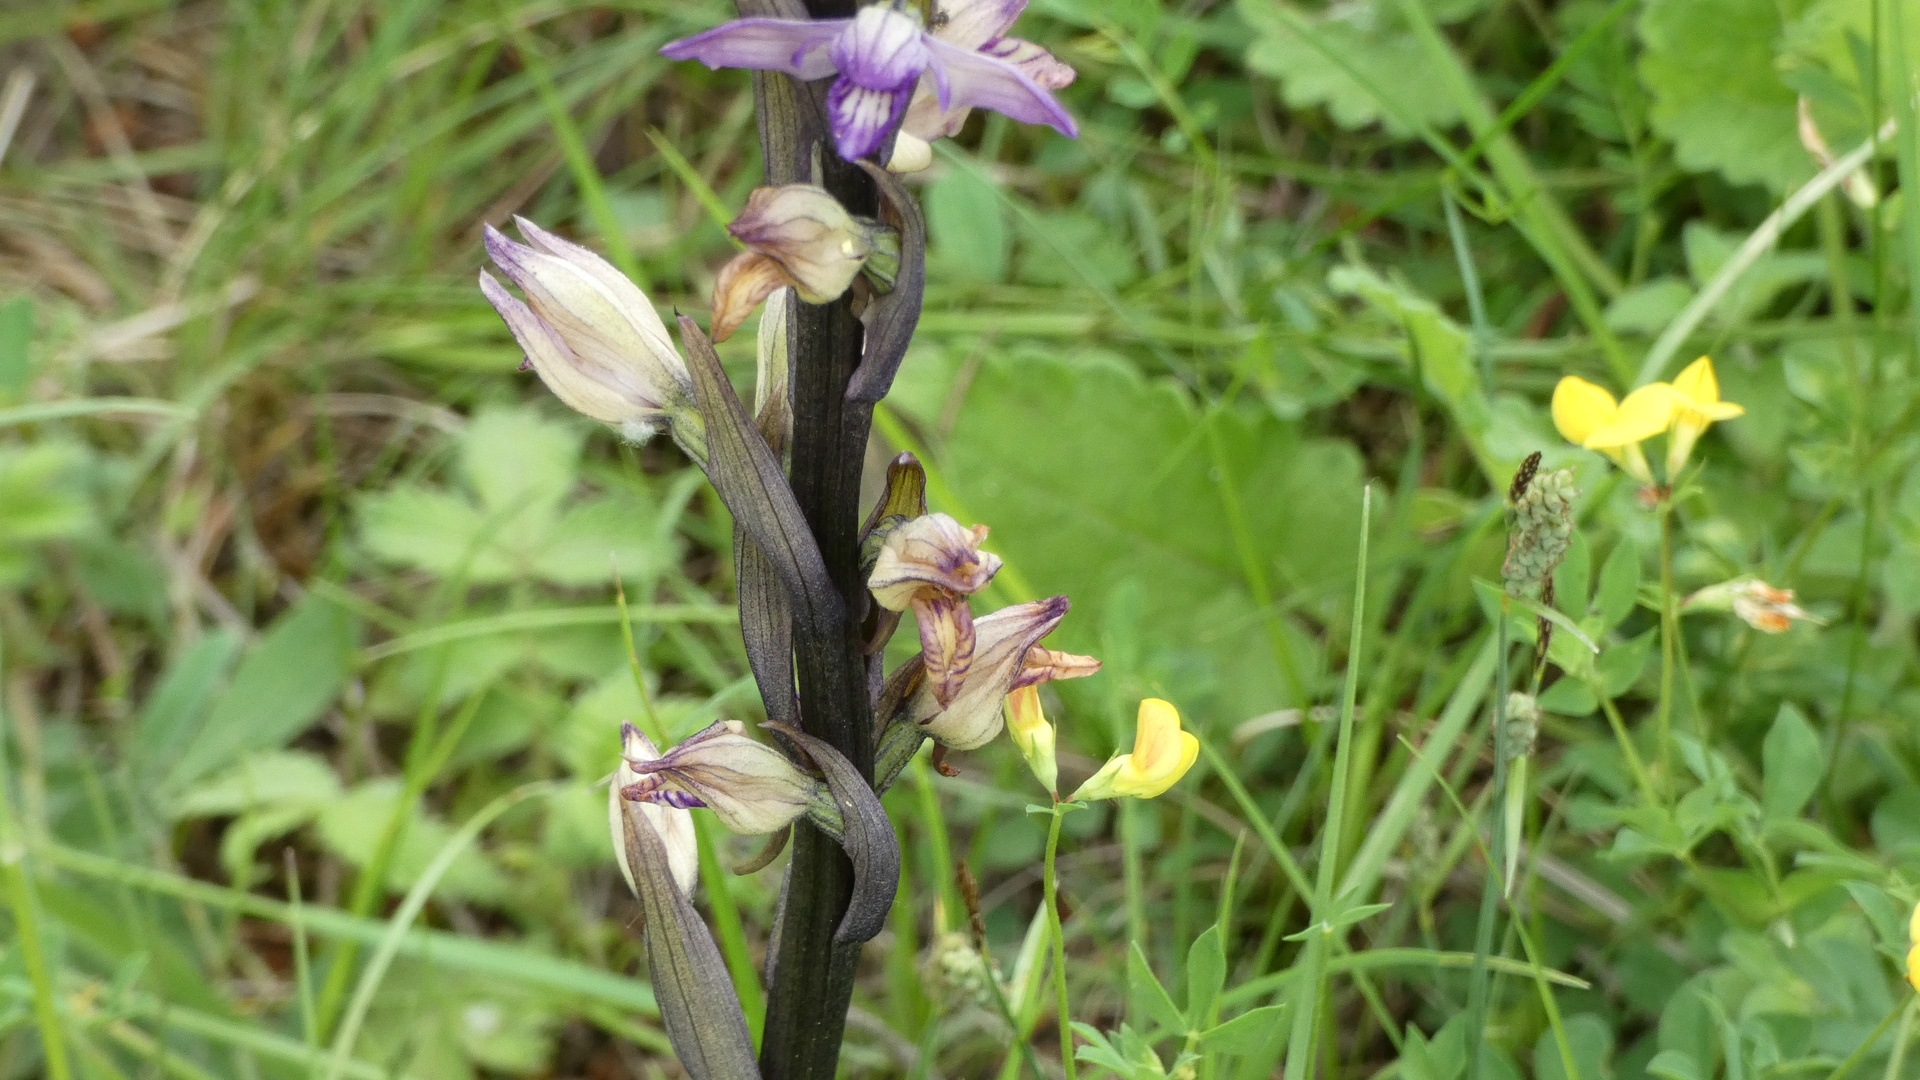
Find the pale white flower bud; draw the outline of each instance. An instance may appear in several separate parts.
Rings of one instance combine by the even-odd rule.
[[[628,860],[625,814],[641,814],[657,834],[668,854],[669,868],[674,880],[684,893],[690,895],[698,876],[697,843],[690,811],[662,803],[632,801],[623,797],[622,790],[642,779],[631,763],[651,761],[659,756],[652,743],[633,724],[622,725],[622,759],[609,788],[609,824],[616,860],[629,887],[637,893],[634,871]]]
[[[517,219],[530,244],[517,244],[490,226],[485,231],[485,247],[496,265],[527,297],[522,303],[484,271],[479,287],[510,328],[537,374],[562,401],[585,416],[618,427],[632,438],[672,422],[698,430],[689,373],[651,302],[637,286],[596,254]]]

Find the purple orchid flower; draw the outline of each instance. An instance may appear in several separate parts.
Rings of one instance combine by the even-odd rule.
[[[975,40],[946,32],[947,25],[983,23],[1005,29],[1024,6],[1024,0],[953,0],[941,14],[941,29],[928,33],[916,12],[882,4],[867,6],[851,19],[807,20],[743,18],[661,48],[662,55],[675,60],[694,59],[716,69],[726,67],[779,71],[807,81],[838,74],[827,99],[837,152],[845,159],[856,160],[875,152],[905,115],[924,74],[931,79],[940,115],[961,114],[970,107],[989,108],[1026,123],[1044,124],[1069,137],[1077,137],[1076,122],[1033,74],[1030,52],[1045,51],[1013,39]]]

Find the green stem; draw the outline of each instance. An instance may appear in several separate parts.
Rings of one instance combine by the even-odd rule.
[[[1320,931],[1309,934],[1298,966],[1303,973],[1301,1005],[1295,1010],[1287,1047],[1284,1077],[1288,1080],[1304,1080],[1315,1072],[1316,1019],[1328,1014],[1319,1008],[1325,990],[1327,954],[1335,935],[1330,923],[1339,869],[1339,838],[1343,828],[1349,784],[1352,774],[1352,741],[1365,616],[1371,513],[1371,486],[1364,488],[1346,670],[1325,827],[1321,831],[1311,916]]]
[[[1600,703],[1642,797],[1649,807],[1661,805],[1652,783],[1652,779],[1632,740],[1621,714],[1611,698],[1597,692]],[[1600,687],[1594,686],[1595,691],[1600,691]]]
[[[1051,816],[1043,870],[1043,901],[1046,905],[1052,944],[1052,975],[1058,1003],[1058,1022],[1062,1063],[1066,1080],[1077,1080],[1070,1015],[1070,1006],[1065,967],[1064,931],[1059,915],[1057,896],[1056,858],[1064,809],[1056,803]]]
[[[1493,792],[1488,804],[1492,817],[1486,880],[1478,915],[1474,954],[1475,960],[1470,978],[1468,1013],[1468,1077],[1473,1080],[1484,1076],[1484,1031],[1490,980],[1487,959],[1492,952],[1500,888],[1499,877],[1503,863],[1504,829],[1500,816],[1505,803],[1506,772],[1505,751],[1505,712],[1510,680],[1507,628],[1510,606],[1504,597],[1497,619],[1496,636],[1498,662],[1492,713],[1494,756]],[[1470,817],[1468,828],[1477,828]]]
[[[21,957],[32,987],[35,1020],[40,1033],[49,1080],[70,1080],[71,1072],[51,976],[42,944],[38,899],[31,876],[26,846],[15,819],[9,780],[10,765],[5,751],[10,728],[4,710],[0,707],[0,866],[19,943]]]
[[[1675,664],[1675,644],[1678,632],[1678,619],[1674,599],[1672,543],[1672,524],[1673,508],[1670,500],[1663,499],[1660,506],[1661,636],[1662,644],[1660,690],[1657,714],[1659,781],[1664,788],[1670,791],[1674,782],[1671,759],[1671,720]]]
[[[1910,1004],[1910,999],[1900,1000],[1859,1046],[1830,1074],[1827,1080],[1842,1080],[1859,1064],[1892,1024]]]

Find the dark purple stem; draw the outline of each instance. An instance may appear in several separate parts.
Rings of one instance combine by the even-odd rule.
[[[865,667],[856,632],[867,598],[859,570],[860,484],[872,407],[847,401],[847,386],[862,354],[862,329],[845,298],[827,305],[797,304],[790,346],[794,416],[790,483],[836,588],[846,601],[843,618],[823,629],[794,624],[793,641],[802,729],[836,748],[870,783],[873,769],[873,727]],[[852,866],[838,844],[803,820],[797,823],[768,974],[768,1005],[760,1061],[765,1080],[834,1080],[860,946],[833,941],[854,891]],[[828,139],[823,107],[828,81],[802,85],[778,73],[755,75],[769,184],[807,180],[814,142]],[[827,141],[819,152],[823,186],[854,214],[874,216],[879,208],[875,184],[862,170],[840,158]],[[853,16],[855,0],[806,0],[806,13],[815,19]],[[738,0],[742,15],[798,14],[779,0]]]

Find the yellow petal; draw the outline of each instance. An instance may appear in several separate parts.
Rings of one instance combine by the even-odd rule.
[[[1600,449],[1623,446],[1641,441],[1667,429],[1674,418],[1676,404],[1674,392],[1666,383],[1654,383],[1636,389],[1623,400],[1611,422],[1589,433],[1582,445],[1589,449]]]
[[[1719,392],[1716,378],[1710,358],[1702,356],[1687,367],[1674,379],[1671,385],[1674,392],[1685,398],[1688,405],[1697,409],[1719,402]]]
[[[1730,402],[1714,402],[1695,408],[1699,413],[1707,419],[1713,421],[1727,420],[1744,415],[1744,407]]]
[[[1139,708],[1135,743],[1131,756],[1136,767],[1144,772],[1153,772],[1162,762],[1172,759],[1179,751],[1180,717],[1174,706],[1162,699],[1144,699]]]
[[[1557,385],[1552,399],[1551,412],[1556,427],[1565,438],[1577,445],[1583,445],[1595,430],[1612,421],[1618,408],[1616,401],[1608,391],[1576,376],[1566,376]]]
[[[1908,954],[1907,963],[1908,981],[1914,986],[1916,990],[1920,990],[1920,945],[1915,945]]]

